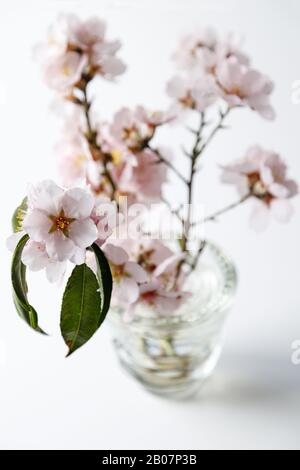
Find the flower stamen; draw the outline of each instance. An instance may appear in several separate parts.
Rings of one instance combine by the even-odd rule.
[[[66,236],[68,236],[68,231],[70,224],[76,219],[66,217],[63,210],[61,210],[59,214],[56,216],[49,216],[50,219],[53,223],[48,233],[52,233],[56,231],[61,231]]]

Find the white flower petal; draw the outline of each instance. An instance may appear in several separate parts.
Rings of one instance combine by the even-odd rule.
[[[265,186],[269,186],[270,185],[274,182],[274,178],[272,170],[269,166],[267,166],[264,164],[262,164],[260,170],[260,175],[261,179]]]
[[[158,290],[160,286],[160,282],[158,279],[154,279],[149,282],[140,286],[139,285],[140,292],[141,294],[145,294],[154,292]]]
[[[87,63],[87,56],[71,51],[65,52],[60,55],[49,58],[49,61],[44,66],[44,78],[47,85],[51,88],[63,93],[68,92],[70,88],[78,82]]]
[[[93,244],[96,240],[98,236],[98,231],[96,226],[94,222],[90,219],[83,220],[78,220],[71,223],[69,227],[69,237],[74,243],[76,245],[81,248],[86,248]]]
[[[182,298],[179,296],[175,296],[173,297],[165,295],[157,295],[155,299],[155,306],[161,315],[162,314],[171,314],[175,312],[180,306],[182,302]]]
[[[6,241],[6,245],[8,249],[8,250],[13,252],[21,239],[25,234],[24,230],[19,232],[13,233],[11,236],[10,235]]]
[[[268,226],[270,218],[270,211],[267,205],[264,203],[260,201],[255,201],[252,213],[250,219],[250,225],[255,231],[260,232],[264,231]]]
[[[65,191],[50,180],[44,180],[36,185],[29,188],[28,195],[28,203],[29,207],[34,207],[35,209],[39,209],[43,211],[49,215],[55,215],[59,211],[60,207],[61,199]]]
[[[50,260],[49,261],[46,267],[46,274],[47,278],[51,283],[58,282],[62,281],[63,278],[66,270],[67,263],[65,262],[57,262]]]
[[[148,280],[148,276],[146,272],[140,265],[136,263],[131,261],[127,261],[124,267],[124,271],[125,273],[130,275],[137,283],[143,283],[147,281]]]
[[[289,194],[289,190],[285,185],[277,183],[274,183],[270,185],[269,190],[270,193],[277,198],[288,198]]]
[[[121,60],[117,58],[112,56],[113,57],[108,57],[100,61],[100,74],[104,76],[104,77],[108,79],[112,79],[122,74],[126,71],[126,67],[125,63]]]
[[[62,232],[55,232],[47,239],[46,244],[46,249],[49,256],[50,257],[58,261],[70,260],[74,254],[76,248],[72,240],[64,236]]]
[[[22,253],[22,261],[29,269],[33,271],[37,271],[41,270],[45,268],[49,262],[49,258],[45,249],[45,245],[40,243],[29,240],[25,246]]]
[[[184,254],[175,254],[165,260],[158,266],[157,267],[153,273],[153,277],[158,277],[165,273],[170,272],[178,265],[179,261],[183,259],[184,258]]]
[[[95,204],[94,198],[87,190],[80,188],[73,188],[66,191],[63,197],[62,202],[62,207],[64,210],[66,216],[70,218],[74,218],[78,219],[82,218],[84,219],[90,216]]]
[[[126,263],[128,261],[129,257],[126,251],[122,248],[109,243],[104,246],[103,250],[105,254],[109,261],[116,265],[122,265]]]
[[[167,87],[167,92],[170,97],[174,98],[179,99],[185,96],[187,90],[186,89],[186,84],[183,78],[178,76],[176,76],[168,82]]]
[[[293,180],[286,180],[285,183],[285,185],[289,191],[289,197],[292,197],[298,194],[299,190],[299,188],[297,182]]]
[[[85,263],[86,257],[86,249],[78,248],[76,245],[74,252],[74,253],[70,261],[77,265],[81,265],[81,264]]]
[[[85,261],[88,267],[93,271],[96,276],[98,268],[96,258],[93,252],[89,251],[86,252],[86,257]]]
[[[137,300],[139,296],[139,289],[137,284],[132,278],[124,277],[118,282],[115,282],[114,285],[113,289],[113,293],[120,302],[125,303],[131,304],[137,301]]]
[[[276,199],[271,202],[271,210],[272,214],[277,221],[281,223],[288,223],[291,218],[294,212],[294,209],[292,205],[289,200],[283,199]]]
[[[52,223],[48,216],[45,213],[38,209],[34,209],[26,215],[23,224],[23,228],[28,235],[29,235],[31,239],[35,241],[42,242],[46,241],[49,237],[49,231],[52,225]]]

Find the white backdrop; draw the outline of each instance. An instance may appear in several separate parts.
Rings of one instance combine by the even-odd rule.
[[[221,223],[210,228],[209,235],[229,252],[238,265],[240,282],[237,300],[228,324],[225,350],[213,380],[196,400],[185,402],[168,402],[149,395],[119,369],[114,356],[107,328],[103,329],[79,352],[69,359],[64,359],[65,348],[57,327],[61,292],[47,283],[41,272],[31,277],[31,296],[40,314],[41,323],[54,333],[47,339],[33,333],[16,315],[10,296],[9,268],[10,256],[5,247],[5,239],[10,232],[10,215],[25,193],[27,183],[48,177],[57,178],[57,163],[53,148],[58,136],[58,122],[48,111],[53,94],[44,85],[31,56],[32,46],[44,37],[47,26],[60,11],[73,11],[85,16],[95,14],[108,19],[111,38],[121,38],[124,44],[121,55],[129,65],[128,73],[115,85],[97,82],[99,113],[105,118],[122,105],[144,104],[154,108],[166,105],[165,83],[173,71],[169,58],[180,35],[198,25],[212,25],[222,32],[232,30],[244,34],[246,41],[245,46],[257,67],[272,77],[277,82],[273,100],[278,116],[275,123],[266,122],[253,113],[245,111],[230,118],[231,131],[218,136],[207,156],[205,173],[201,180],[201,196],[208,210],[213,210],[236,197],[231,190],[218,184],[217,163],[241,156],[249,145],[255,143],[277,150],[289,161],[293,176],[300,180],[300,105],[292,104],[292,83],[300,77],[299,29],[300,25],[300,3],[296,0],[201,0],[126,0],[112,1],[12,0],[0,2],[0,65],[1,207],[1,287],[0,366],[0,448],[51,449],[75,448],[120,449],[300,448],[300,366],[291,364],[292,343],[300,337],[300,253],[299,246],[300,224],[300,200],[295,200],[296,214],[289,226],[272,225],[266,233],[258,235],[248,230],[248,208],[229,214]],[[172,143],[173,131],[169,131],[164,143]]]

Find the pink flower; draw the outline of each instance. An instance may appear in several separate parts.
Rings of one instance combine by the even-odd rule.
[[[178,264],[183,257],[182,253],[175,253],[167,246],[159,240],[149,239],[143,240],[123,240],[122,246],[129,253],[133,260],[136,260],[148,274],[152,280],[158,280],[164,288],[174,287],[174,283]]]
[[[219,42],[216,47],[216,66],[225,60],[231,59],[235,59],[238,63],[249,67],[250,61],[249,56],[242,51],[240,47],[241,45],[241,38],[237,37],[230,33],[225,37],[225,39]]]
[[[157,127],[162,125],[170,120],[170,116],[164,113],[158,111],[156,112],[150,112],[141,106],[139,106],[132,110],[128,108],[123,108],[115,114],[113,122],[110,128],[110,132],[113,138],[127,149],[133,152],[142,150],[152,138]]]
[[[87,164],[89,160],[89,155],[87,147],[84,140],[80,138],[79,133],[71,139],[61,141],[56,147],[56,151],[60,158],[59,166],[60,172],[64,186],[68,187],[72,186],[85,178],[87,169]]]
[[[102,21],[96,18],[92,18],[82,21],[74,15],[60,15],[55,23],[49,31],[48,40],[45,44],[39,45],[36,49],[36,54],[37,60],[41,63],[45,80],[48,86],[64,94],[69,94],[81,79],[85,75],[92,78],[97,74],[106,79],[110,80],[119,75],[125,71],[125,66],[121,60],[116,57],[116,55],[121,46],[120,41],[107,41],[105,37],[106,28],[106,24]]]
[[[77,24],[71,28],[69,40],[69,48],[77,50],[87,55],[89,64],[89,68],[88,72],[93,74],[96,73],[109,80],[113,79],[117,76],[123,73],[126,69],[125,65],[116,55],[121,47],[120,41],[107,41],[105,37],[106,33],[106,23],[98,18],[90,18],[85,21],[77,20]]]
[[[219,39],[213,29],[208,28],[203,30],[198,31],[194,34],[187,35],[181,40],[177,51],[174,55],[174,58],[180,68],[188,70],[195,70],[202,74],[214,74],[217,66],[220,62],[226,59],[233,58],[237,59],[240,64],[249,65],[249,59],[247,55],[241,51],[239,42],[232,34],[228,34],[224,39]]]
[[[280,222],[287,222],[290,218],[293,212],[292,206],[289,200],[298,193],[298,187],[296,182],[287,178],[287,167],[278,154],[264,150],[257,146],[249,149],[244,158],[232,164],[223,167],[222,181],[228,184],[234,184],[242,197],[248,194],[252,195],[256,200],[256,205],[251,217],[251,225],[258,231],[265,229],[268,223],[271,214]]]
[[[172,255],[159,264],[153,273],[153,278],[159,279],[163,284],[166,287],[174,286],[174,283],[176,279],[177,272],[177,268],[181,260],[183,260],[185,256],[183,253],[177,253]]]
[[[161,111],[150,111],[145,108],[142,106],[137,106],[135,110],[135,115],[138,121],[145,124],[147,126],[151,129],[151,128],[155,128],[164,124],[172,120],[172,116],[169,115],[169,113]]]
[[[138,292],[135,286],[130,288],[130,303],[127,298],[128,294],[123,291],[127,305],[130,304],[125,315],[124,320],[132,320],[137,308],[141,303],[145,303],[156,310],[161,314],[165,313],[169,314],[176,310],[186,298],[188,294],[180,290],[183,284],[174,282],[178,264],[182,258],[182,254],[176,254],[159,240],[143,239],[138,240],[126,239],[118,239],[114,241],[113,249],[109,246],[110,254],[106,248],[108,245],[104,245],[104,251],[111,264],[113,272],[118,279],[119,270],[118,265],[124,266],[130,256],[136,269],[141,273],[141,277],[134,277],[138,286]],[[115,296],[117,303],[121,294],[118,287]],[[121,272],[122,276],[124,275],[124,268]],[[117,264],[117,269],[113,267]],[[132,280],[129,284],[133,285]]]
[[[220,90],[221,97],[231,106],[247,106],[256,111],[263,117],[270,120],[275,119],[275,112],[270,103],[270,96],[273,90],[274,86],[273,82],[267,77],[259,72],[239,63],[236,59],[230,59],[222,62],[218,67],[216,73],[216,77]]]
[[[26,244],[23,250],[22,255],[22,262],[32,271],[39,271],[45,268],[47,279],[51,282],[57,282],[61,281],[64,275],[66,270],[67,262],[65,261],[61,262],[49,257],[44,244],[42,243],[29,240]]]
[[[59,187],[52,182],[47,180],[32,188],[28,198],[29,210],[23,222],[23,228],[33,241],[44,244],[47,253],[49,257],[59,261],[71,260],[76,264],[83,264],[85,257],[85,251],[97,238],[98,233],[96,226],[91,217],[94,206],[94,198],[87,190],[80,188],[74,188],[65,190]]]
[[[161,199],[162,186],[166,181],[167,170],[166,165],[160,163],[156,154],[151,149],[146,149],[135,154],[135,163],[126,161],[114,170],[114,174],[120,193],[128,196],[133,195],[134,199],[132,202],[136,201],[148,203],[157,201]]]
[[[78,21],[76,25],[71,32],[69,42],[73,47],[88,55],[90,64],[97,72],[108,79],[112,79],[116,76],[124,72],[126,68],[123,62],[115,56],[121,47],[120,41],[108,41],[105,39],[106,29],[106,23],[98,18],[90,18],[85,21]]]
[[[114,297],[121,303],[130,304],[136,302],[139,296],[139,285],[147,281],[148,277],[144,269],[135,262],[129,261],[129,257],[125,250],[120,247],[111,244],[107,244],[102,248],[110,264],[114,281],[113,290]]]
[[[76,15],[70,14],[59,14],[57,17],[55,22],[51,24],[48,30],[47,37],[45,42],[37,45],[34,49],[34,55],[36,59],[40,62],[44,62],[47,58],[61,55],[68,49],[71,32],[76,26],[78,22]]]
[[[160,240],[151,239],[149,240],[138,241],[133,249],[134,256],[141,260],[145,268],[148,272],[152,274],[159,266],[174,255],[174,252]]]
[[[215,52],[218,41],[217,36],[214,30],[210,28],[198,31],[194,34],[185,35],[180,42],[178,49],[174,55],[174,58],[180,67],[186,69],[197,68],[204,71],[208,71],[215,64],[216,56]]]
[[[127,148],[134,151],[139,150],[144,146],[144,141],[149,138],[152,133],[149,135],[148,131],[147,126],[142,128],[140,121],[136,117],[135,112],[127,108],[123,108],[115,114],[113,122],[110,130],[113,137]]]
[[[106,25],[105,21],[95,17],[91,17],[84,21],[80,21],[77,17],[70,29],[69,34],[68,41],[69,43],[85,52],[89,52],[93,50],[93,47],[100,43],[101,44],[105,41]]]
[[[24,230],[20,230],[20,231],[14,233],[9,236],[6,241],[6,245],[8,250],[12,252],[14,251],[17,246],[19,242],[25,234],[25,232]]]
[[[95,46],[91,57],[91,61],[92,67],[97,73],[107,80],[114,80],[118,76],[122,74],[126,71],[126,66],[122,60],[115,56],[121,45],[118,40],[107,44]]]
[[[218,98],[218,91],[213,78],[208,75],[192,74],[186,77],[180,76],[176,76],[167,83],[167,92],[169,96],[175,100],[176,106],[173,111],[177,114],[181,110],[188,110],[192,109],[201,112],[205,111],[210,106],[215,103]]]
[[[102,167],[100,162],[95,162],[92,158],[86,141],[78,131],[76,134],[67,139],[62,140],[56,147],[56,151],[59,156],[59,168],[63,184],[66,187],[71,187],[85,183],[89,185],[94,189],[96,189],[100,186],[101,180]]]
[[[144,302],[152,307],[160,314],[173,314],[182,304],[186,297],[186,294],[182,292],[172,291],[168,291],[162,287],[158,279],[140,286],[140,292],[139,301]]]
[[[44,65],[43,72],[44,79],[46,84],[57,91],[65,94],[69,93],[71,90],[80,80],[87,63],[87,57],[75,52],[70,51],[52,58]]]
[[[91,216],[93,220],[97,227],[98,233],[98,237],[96,243],[101,247],[107,240],[107,239],[113,235],[115,229],[120,226],[123,221],[123,215],[119,213],[117,205],[115,201],[111,201],[108,197],[101,197],[97,199],[95,207]]]

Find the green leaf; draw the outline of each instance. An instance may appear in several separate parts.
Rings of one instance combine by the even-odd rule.
[[[22,231],[22,224],[28,209],[27,197],[25,197],[20,205],[18,206],[14,212],[12,219],[12,228],[14,233]]]
[[[38,325],[38,318],[37,313],[33,307],[29,303],[27,296],[28,289],[26,281],[26,268],[21,259],[23,249],[29,238],[28,235],[24,235],[18,244],[14,252],[13,257],[11,271],[11,276],[13,291],[13,298],[16,309],[20,317],[32,328],[39,333],[46,334]]]
[[[112,290],[112,276],[108,261],[100,248],[94,243],[89,249],[95,253],[97,265],[97,276],[85,264],[75,267],[68,281],[63,298],[61,314],[61,331],[64,339],[69,348],[68,356],[88,341],[103,323],[109,309],[110,305]]]
[[[101,315],[101,306],[102,302],[97,279],[93,272],[85,263],[75,267],[69,279],[64,293],[61,312],[61,330],[63,338],[69,349],[68,356],[88,341],[99,328]]]
[[[103,252],[95,242],[91,247],[91,249],[95,254],[97,265],[97,275],[101,297],[102,302],[101,307],[101,314],[99,327],[104,320],[108,312],[110,305],[112,292],[113,282],[112,276],[109,264]]]

